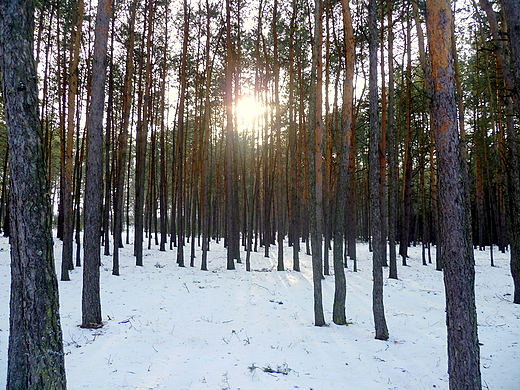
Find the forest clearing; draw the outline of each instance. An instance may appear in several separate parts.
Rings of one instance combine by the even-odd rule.
[[[222,246],[212,243],[207,271],[199,270],[200,254],[197,250],[196,267],[177,267],[174,251],[145,250],[144,267],[136,267],[131,245],[122,250],[121,276],[111,275],[110,257],[102,257],[101,294],[104,327],[100,329],[81,329],[81,268],[71,271],[71,282],[60,282],[60,303],[68,386],[69,390],[91,389],[100,390],[132,389],[139,390],[196,390],[200,389],[285,390],[291,389],[318,390],[448,389],[446,346],[445,301],[442,274],[431,265],[422,266],[419,246],[410,248],[409,267],[399,267],[400,280],[384,279],[384,299],[390,338],[386,341],[374,340],[371,307],[371,256],[365,243],[358,244],[359,272],[352,272],[351,263],[347,271],[347,326],[337,326],[331,321],[334,286],[333,276],[326,276],[323,286],[326,327],[313,326],[311,258],[302,252],[302,271],[276,271],[276,258],[264,258],[263,253],[252,253],[252,272],[245,272],[243,264],[237,264],[237,270],[226,270],[226,253]],[[516,390],[520,382],[520,306],[512,303],[512,280],[509,274],[509,254],[495,253],[495,268],[489,265],[489,252],[476,251],[476,297],[483,389]],[[9,261],[7,239],[0,238],[0,383],[3,389],[7,361]],[[57,254],[62,243],[56,241]],[[264,372],[268,368],[282,373]]]

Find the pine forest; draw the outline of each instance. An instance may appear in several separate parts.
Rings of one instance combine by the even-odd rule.
[[[66,389],[60,318],[43,308],[58,304],[57,288],[82,274],[81,318],[75,319],[80,328],[95,332],[104,326],[106,315],[100,299],[100,268],[107,267],[114,278],[123,275],[124,250],[132,248],[134,267],[163,267],[146,256],[161,251],[175,266],[216,273],[213,252],[226,254],[218,258],[225,273],[259,272],[255,257],[274,258],[273,272],[301,272],[308,265],[312,271],[309,311],[317,327],[352,324],[349,314],[350,275],[357,273],[366,246],[370,257],[371,337],[384,342],[393,334],[385,316],[386,280],[399,280],[416,255],[424,269],[435,269],[444,279],[448,373],[450,390],[483,388],[475,299],[475,256],[483,257],[491,268],[499,258],[508,258],[507,270],[513,290],[506,298],[519,319],[520,285],[520,4],[517,0],[363,0],[140,0],[0,0],[0,68],[3,94],[0,98],[0,230],[11,242],[11,305],[7,389]],[[333,306],[329,316],[323,283],[332,280]],[[17,340],[45,340],[30,360],[32,341],[20,349]],[[273,375],[288,375],[288,366],[268,367]],[[40,304],[30,291],[46,291]],[[60,243],[53,252],[50,234]],[[24,317],[23,310],[29,310],[37,320]],[[226,379],[219,388],[232,389]]]

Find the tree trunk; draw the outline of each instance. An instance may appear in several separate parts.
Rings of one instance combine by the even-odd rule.
[[[399,252],[402,258],[402,265],[407,266],[408,249],[410,241],[412,214],[412,168],[413,170],[411,151],[411,99],[412,79],[411,42],[411,24],[408,16],[407,25],[406,43],[407,53],[406,82],[406,95],[405,99],[406,111],[406,119],[405,153],[403,169],[402,205],[403,203],[402,216],[402,223]]]
[[[166,92],[167,65],[168,53],[167,49],[168,45],[165,44],[163,50],[163,54],[161,71],[160,114],[160,181],[159,185],[160,209],[160,229],[161,233],[160,246],[160,251],[165,251],[166,247],[168,230],[168,220],[167,222],[168,210],[167,203],[168,195],[167,158],[168,160],[166,141],[167,136],[165,127],[165,122],[167,115],[167,109],[165,104]],[[168,38],[169,28],[168,24],[169,22],[168,13],[169,4],[165,2],[164,41],[167,42]]]
[[[68,94],[67,98],[68,102],[66,135],[65,139],[64,174],[63,181],[64,187],[62,193],[63,197],[62,201],[63,205],[63,238],[62,257],[61,280],[66,281],[70,280],[68,271],[73,269],[73,232],[74,228],[73,197],[72,191],[73,185],[72,179],[73,163],[73,154],[74,134],[76,111],[76,97],[78,90],[79,56],[81,41],[84,7],[83,0],[78,0],[74,15],[74,44],[71,45],[71,57],[69,71]]]
[[[434,85],[432,107],[435,140],[438,164],[439,198],[439,244],[444,261],[444,280],[445,284],[448,342],[448,369],[450,389],[481,389],[480,366],[474,286],[474,262],[472,245],[468,195],[466,189],[462,164],[460,142],[457,130],[457,109],[452,50],[452,16],[449,0],[427,0],[427,28],[432,65],[431,80]]]
[[[369,165],[370,175],[369,179],[370,189],[369,193],[371,210],[371,230],[373,242],[373,310],[375,330],[375,338],[381,340],[387,340],[389,336],[384,313],[383,294],[383,274],[382,267],[383,263],[382,242],[383,240],[381,222],[380,181],[379,161],[378,157],[380,132],[378,113],[377,61],[378,40],[377,15],[377,0],[369,0],[368,16],[370,33],[369,38],[369,53],[370,63],[369,84],[370,108],[369,106],[370,132]]]
[[[293,247],[293,271],[300,271],[300,257],[299,259],[301,230],[300,226],[301,216],[300,199],[298,192],[301,176],[299,167],[301,163],[300,152],[298,145],[297,122],[296,124],[297,107],[293,104],[296,89],[295,78],[294,60],[295,54],[295,38],[297,7],[297,1],[293,0],[292,5],[292,12],[290,26],[289,51],[289,65],[289,100],[290,104],[289,109],[289,143],[290,165],[290,211],[290,236]]]
[[[110,256],[110,235],[111,205],[112,201],[111,196],[113,184],[113,167],[114,163],[111,156],[112,151],[113,127],[114,117],[113,113],[114,99],[114,41],[115,15],[111,15],[110,48],[108,71],[108,94],[106,116],[106,128],[104,140],[104,167],[105,171],[104,188],[105,192],[102,207],[103,212],[102,217],[102,242],[104,249],[103,256]]]
[[[226,0],[226,91],[225,95],[226,115],[227,124],[226,127],[226,220],[227,254],[227,270],[235,269],[235,265],[234,260],[239,260],[239,239],[238,222],[236,218],[235,211],[237,207],[237,199],[235,190],[237,178],[234,173],[233,160],[234,139],[233,106],[233,77],[234,63],[231,30],[231,9],[230,0]]]
[[[66,389],[64,358],[59,312],[58,287],[54,268],[51,209],[45,165],[41,126],[38,119],[38,93],[36,68],[33,51],[33,33],[34,1],[0,1],[0,64],[5,115],[10,150],[18,151],[9,155],[10,191],[11,269],[10,321],[7,378],[6,390],[25,389]]]
[[[273,41],[273,65],[274,87],[275,121],[274,125],[275,129],[276,142],[275,161],[276,166],[275,169],[276,173],[275,177],[276,183],[276,198],[277,246],[277,271],[284,271],[283,244],[284,233],[283,230],[284,221],[283,204],[283,188],[281,139],[281,112],[279,94],[279,85],[280,73],[278,55],[278,36],[277,32],[278,14],[278,0],[274,0],[272,25]]]
[[[387,254],[387,245],[388,207],[386,194],[387,192],[387,182],[386,178],[387,172],[387,124],[388,118],[387,91],[385,69],[385,58],[384,56],[386,48],[381,45],[381,98],[381,130],[379,144],[379,152],[378,154],[379,164],[381,215],[381,232],[382,238],[381,243],[382,247],[381,250],[382,264],[384,267],[388,267]],[[381,12],[380,42],[384,42],[384,13]]]
[[[186,114],[185,110],[186,90],[186,82],[187,57],[189,26],[190,12],[186,0],[183,3],[184,20],[182,53],[181,54],[180,79],[180,93],[178,115],[178,129],[176,143],[177,147],[176,156],[177,162],[176,166],[177,170],[177,232],[178,236],[177,241],[177,263],[180,267],[184,267],[184,263],[185,217],[184,213],[185,201],[184,158],[185,148],[185,123],[184,119]]]
[[[114,221],[114,238],[113,267],[112,271],[113,275],[119,275],[119,249],[123,247],[122,238],[124,193],[125,173],[127,158],[128,129],[130,124],[130,119],[133,91],[133,77],[134,69],[133,65],[134,55],[135,33],[134,29],[138,0],[134,0],[130,6],[129,29],[129,36],[126,57],[126,65],[123,90],[122,117],[122,127],[119,135],[118,144],[118,154],[116,166],[115,182],[114,211],[113,209]]]
[[[105,92],[106,66],[106,59],[109,24],[112,4],[112,0],[98,0],[92,72],[92,89],[89,121],[88,125],[86,171],[85,196],[84,207],[85,211],[84,256],[82,307],[82,328],[94,328],[102,326],[99,273],[100,262],[100,244],[103,183],[102,176],[103,160],[103,123]]]
[[[389,253],[389,278],[398,279],[397,268],[396,237],[397,225],[397,212],[398,208],[397,201],[397,186],[398,180],[396,132],[395,119],[395,91],[393,53],[393,44],[394,40],[392,15],[393,5],[393,1],[387,0],[388,36],[388,71],[389,75],[388,84],[388,106],[387,129],[388,163],[388,231]]]
[[[208,270],[207,265],[207,253],[209,249],[210,229],[210,211],[209,207],[210,181],[210,173],[208,168],[209,162],[208,146],[210,145],[210,124],[211,118],[210,85],[212,70],[211,66],[210,47],[211,40],[210,7],[209,0],[206,0],[206,14],[207,12],[206,29],[205,66],[206,79],[205,88],[204,113],[201,138],[203,141],[201,156],[201,202],[202,236],[202,247],[201,270]]]
[[[518,155],[518,131],[513,125],[508,127],[508,141],[510,152],[509,156],[511,165],[509,177],[509,226],[511,250],[510,265],[515,288],[514,295],[514,303],[520,304],[520,175],[519,171],[520,167],[520,163]],[[514,81],[513,98],[515,102],[516,114],[517,118],[520,118],[520,4],[515,0],[501,0],[502,9],[507,25],[508,39],[510,50],[510,59],[512,71],[512,77]]]
[[[311,210],[310,214],[313,280],[314,292],[314,304],[315,326],[325,326],[325,321],[323,312],[322,293],[322,248],[323,226],[323,172],[322,149],[323,135],[322,112],[322,86],[323,68],[322,64],[323,26],[323,0],[315,0],[315,18],[313,52],[313,63],[311,76],[313,84],[313,97],[311,97],[311,107],[310,109],[312,118],[309,122],[311,133],[309,144],[310,148],[309,159],[311,167],[310,193],[311,197]]]
[[[135,207],[134,220],[135,226],[134,253],[136,257],[136,266],[143,266],[143,244],[145,189],[146,177],[147,134],[150,112],[149,112],[151,96],[150,88],[151,84],[152,37],[154,14],[154,1],[148,0],[147,5],[146,37],[143,42],[146,40],[146,60],[144,97],[143,101],[139,101],[141,112],[141,120],[137,123],[136,138],[135,198]],[[142,96],[142,66],[140,72],[140,83],[139,88]]]
[[[515,106],[516,115],[520,120],[520,4],[515,0],[500,0],[499,3],[501,4],[504,17],[507,27],[507,31],[510,53],[511,77],[512,87],[509,92],[512,94],[513,101]]]
[[[344,32],[345,77],[343,86],[342,129],[340,162],[336,192],[336,204],[334,236],[333,258],[335,281],[335,291],[333,309],[333,320],[335,324],[342,325],[347,324],[345,311],[346,291],[346,282],[343,257],[343,240],[345,228],[345,222],[347,202],[348,174],[348,163],[351,146],[351,134],[353,130],[352,118],[353,116],[353,94],[354,88],[353,81],[355,61],[355,47],[354,34],[351,15],[348,0],[342,0],[342,8]]]

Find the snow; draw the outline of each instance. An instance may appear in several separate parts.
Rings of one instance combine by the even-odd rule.
[[[131,245],[121,251],[121,276],[111,276],[111,257],[102,257],[101,277],[103,328],[94,330],[81,329],[81,268],[71,271],[71,282],[59,282],[61,319],[69,390],[90,389],[169,389],[177,390],[220,389],[265,390],[308,389],[319,390],[350,389],[448,389],[444,291],[442,275],[434,266],[421,264],[420,247],[410,249],[409,267],[399,267],[399,280],[385,279],[384,294],[386,315],[390,336],[388,341],[375,340],[371,307],[371,255],[366,244],[358,244],[359,273],[347,268],[347,307],[348,327],[332,324],[333,276],[326,276],[323,282],[323,300],[328,327],[313,327],[311,257],[301,253],[302,272],[276,270],[276,247],[272,247],[271,258],[265,258],[262,253],[252,253],[252,272],[245,272],[245,264],[238,264],[235,271],[226,271],[226,253],[221,244],[212,243],[208,258],[210,271],[200,271],[200,252],[197,252],[196,267],[178,268],[173,251],[145,250],[144,267],[136,267]],[[512,282],[509,272],[509,254],[495,253],[495,267],[489,266],[489,252],[476,251],[476,289],[483,388],[520,390],[520,305],[511,304]],[[8,240],[2,237],[0,243],[0,388],[5,388],[8,337],[9,257]],[[286,267],[291,268],[292,249],[285,248]],[[57,269],[62,245],[56,240]]]

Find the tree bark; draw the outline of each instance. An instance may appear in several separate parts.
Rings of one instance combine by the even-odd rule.
[[[209,249],[210,231],[210,210],[209,206],[210,184],[209,156],[210,134],[211,111],[210,90],[211,85],[210,83],[212,71],[210,51],[211,47],[211,41],[210,6],[209,0],[206,0],[206,12],[207,16],[206,25],[206,40],[205,55],[205,69],[206,79],[205,86],[204,109],[201,140],[203,140],[201,159],[201,200],[202,242],[201,270],[208,270],[207,265],[207,253]]]
[[[392,12],[393,8],[393,1],[387,0],[388,35],[388,71],[389,75],[388,84],[388,106],[387,129],[388,163],[388,231],[389,253],[389,278],[398,279],[397,266],[396,240],[397,220],[397,213],[398,207],[397,203],[398,191],[397,186],[398,180],[396,132],[395,119],[395,91],[393,53],[393,44],[394,40]]]
[[[167,219],[168,213],[168,208],[167,204],[168,198],[168,188],[167,165],[168,156],[166,142],[167,134],[165,121],[167,120],[166,95],[166,87],[168,51],[168,45],[164,44],[161,71],[160,102],[160,181],[159,185],[160,211],[160,229],[161,233],[160,244],[160,251],[165,251],[166,247],[168,231],[168,223]],[[164,7],[165,16],[164,19],[164,42],[166,43],[168,39],[169,29],[168,23],[170,22],[168,15],[169,9],[169,3],[167,2]]]
[[[276,219],[277,225],[277,271],[284,271],[285,268],[283,252],[284,224],[283,201],[283,188],[281,139],[281,112],[279,94],[280,68],[278,54],[278,33],[277,29],[278,17],[278,0],[274,0],[272,25],[273,41],[273,68],[274,84],[275,124],[274,122],[276,136],[275,169],[276,173],[275,177],[276,183],[276,205],[277,215]]]
[[[103,158],[103,123],[105,92],[106,68],[106,58],[108,38],[108,33],[112,4],[112,0],[99,0],[97,12],[92,72],[92,90],[90,106],[90,113],[88,126],[86,170],[85,195],[84,207],[85,211],[84,254],[83,286],[82,301],[82,328],[96,328],[102,326],[100,291],[100,280],[99,268],[101,263],[100,256],[100,246],[103,182],[102,178]]]
[[[54,267],[51,206],[44,158],[42,129],[38,117],[38,93],[36,68],[33,51],[34,1],[2,0],[0,4],[0,64],[6,124],[9,148],[17,152],[9,154],[10,192],[11,270],[10,323],[6,390],[29,389],[66,389],[66,383],[62,337],[59,314],[58,286]]]
[[[499,3],[501,4],[504,17],[507,27],[507,31],[510,54],[511,76],[513,84],[512,89],[510,89],[515,106],[516,114],[520,120],[520,4],[515,0],[500,0]]]
[[[323,135],[322,112],[322,106],[323,68],[322,64],[323,26],[323,0],[315,0],[315,18],[313,50],[313,64],[311,77],[313,80],[313,96],[311,99],[311,107],[312,119],[309,123],[311,131],[311,136],[309,142],[310,149],[309,158],[311,169],[310,191],[311,197],[311,213],[310,211],[311,227],[312,266],[313,272],[315,326],[325,326],[325,321],[323,312],[322,291],[322,248],[323,226],[323,172],[322,149]]]
[[[239,239],[238,222],[235,213],[237,207],[236,184],[237,179],[233,165],[234,134],[233,109],[233,94],[232,89],[234,64],[233,51],[231,32],[231,9],[230,0],[226,0],[226,91],[225,95],[226,115],[227,124],[226,127],[226,212],[227,256],[227,270],[235,269],[235,260],[239,260]]]
[[[370,104],[369,109],[370,131],[369,164],[369,181],[370,189],[369,194],[371,210],[371,230],[373,242],[373,303],[372,307],[373,311],[375,330],[375,338],[381,340],[387,340],[389,336],[384,313],[383,294],[383,273],[382,269],[383,261],[382,243],[384,239],[382,235],[381,218],[381,214],[379,164],[378,154],[379,148],[380,129],[378,115],[377,59],[378,44],[377,11],[377,0],[369,0],[368,16],[370,33],[369,38],[369,55],[370,61],[369,84],[369,96]]]
[[[352,118],[353,116],[353,94],[354,88],[353,81],[355,61],[355,45],[351,14],[348,0],[341,0],[342,7],[344,34],[345,75],[343,88],[342,127],[340,162],[336,192],[336,204],[334,236],[333,259],[335,282],[335,291],[333,307],[333,320],[335,324],[342,325],[347,324],[345,311],[346,291],[346,280],[344,268],[343,253],[343,240],[345,229],[345,224],[347,201],[348,175],[348,163],[351,146],[351,134],[353,130]]]
[[[134,29],[137,9],[137,0],[133,0],[130,7],[129,26],[129,36],[126,57],[124,83],[123,87],[122,118],[122,125],[118,139],[118,147],[115,180],[114,211],[113,209],[114,221],[114,240],[113,263],[112,275],[119,275],[119,249],[123,247],[122,237],[123,223],[124,185],[125,181],[125,169],[127,164],[128,138],[128,130],[130,123],[130,119],[133,91],[134,57],[135,35]]]
[[[300,257],[299,259],[301,230],[300,224],[301,216],[300,198],[298,192],[301,176],[300,164],[301,164],[300,150],[298,146],[297,122],[296,121],[297,109],[296,104],[293,104],[296,89],[295,74],[295,51],[296,47],[295,40],[296,21],[297,11],[297,0],[292,0],[292,12],[290,24],[289,51],[289,65],[289,102],[291,102],[289,108],[289,143],[290,165],[290,208],[291,212],[290,217],[290,236],[293,247],[293,271],[300,271]]]
[[[518,144],[519,139],[517,130],[514,126],[508,126],[508,141],[510,152],[509,156],[511,165],[509,176],[509,228],[511,249],[510,266],[515,288],[513,301],[520,305],[520,175],[519,171],[520,167]],[[520,120],[520,4],[515,0],[502,0],[500,1],[507,26],[508,38],[510,53],[510,60],[514,85],[512,92],[516,110],[516,115]]]
[[[62,201],[63,205],[63,238],[62,257],[61,280],[66,281],[70,280],[68,271],[73,269],[73,232],[74,228],[73,199],[72,191],[73,187],[72,170],[73,172],[73,154],[74,134],[76,111],[76,98],[78,90],[79,56],[81,42],[84,6],[83,0],[78,0],[76,3],[77,8],[74,14],[75,21],[74,24],[74,44],[71,45],[71,57],[69,70],[67,119],[66,138],[65,136],[64,165],[63,169],[64,173],[63,183],[64,187],[62,193],[63,197]]]
[[[177,241],[177,263],[180,267],[184,267],[185,216],[184,212],[185,204],[184,156],[185,152],[185,116],[186,86],[187,58],[190,11],[186,0],[184,0],[183,5],[184,20],[183,29],[183,41],[181,57],[180,76],[180,93],[177,125],[178,129],[176,143],[177,147],[176,156],[177,162],[176,166],[177,170],[177,232],[178,236]]]
[[[448,369],[450,389],[481,389],[480,365],[475,302],[474,281],[475,277],[468,195],[465,187],[459,136],[457,130],[457,108],[452,49],[452,15],[449,0],[427,0],[427,28],[432,65],[431,78],[433,85],[433,96],[432,107],[434,134],[437,153],[439,190],[439,245],[444,261],[444,277],[446,301],[448,344]]]
[[[402,223],[399,252],[402,258],[402,265],[407,266],[408,249],[410,240],[412,213],[412,171],[413,169],[411,151],[411,103],[412,75],[411,44],[411,23],[408,15],[407,19],[406,48],[407,55],[406,78],[406,83],[405,104],[406,108],[405,119],[406,124],[405,149],[405,154],[403,166],[402,201],[403,206],[402,211]]]

